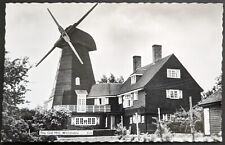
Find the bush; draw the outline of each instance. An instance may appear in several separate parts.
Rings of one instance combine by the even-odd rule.
[[[120,124],[117,124],[117,128],[116,129],[115,134],[121,136],[125,136],[127,134],[127,130],[125,126],[124,128],[122,125],[122,123],[118,123]]]

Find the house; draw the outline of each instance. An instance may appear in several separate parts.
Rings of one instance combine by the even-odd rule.
[[[199,106],[201,106],[203,107],[204,119],[204,134],[206,135],[217,134],[221,132],[222,130],[222,110],[221,106],[222,102],[222,89],[220,89],[215,92],[201,101],[199,102]]]
[[[141,132],[154,132],[157,126],[153,125],[154,120],[153,117],[157,117],[157,109],[160,108],[161,112],[161,117],[165,119],[166,116],[169,119],[174,112],[182,106],[184,109],[188,109],[189,105],[188,100],[191,95],[193,99],[193,104],[197,104],[197,103],[201,98],[201,93],[203,90],[193,78],[190,74],[181,63],[174,54],[162,58],[162,49],[161,45],[152,45],[153,58],[153,62],[148,65],[141,67],[141,56],[133,56],[133,72],[130,76],[124,83],[121,88],[118,97],[123,100],[124,116],[124,124],[127,128],[131,127],[131,132],[134,133],[136,132],[135,122],[135,113],[138,113],[139,126]]]
[[[127,129],[130,128],[132,133],[136,133],[136,126],[135,122],[138,121],[139,123],[140,132],[147,132],[151,133],[155,131],[156,127],[153,123],[155,121],[152,117],[157,117],[157,109],[160,108],[162,118],[170,119],[172,114],[181,106],[185,109],[189,109],[189,96],[192,96],[193,104],[194,105],[201,100],[201,93],[203,90],[194,79],[174,54],[162,58],[162,45],[152,45],[153,57],[153,62],[145,66],[141,66],[141,56],[133,56],[133,71],[127,80],[122,84],[117,83],[93,84],[90,91],[74,90],[82,99],[80,104],[83,104],[83,108],[78,109],[79,105],[55,105],[54,108],[66,107],[68,109],[72,111],[72,116],[69,120],[68,129],[115,129],[116,125],[121,122]]]

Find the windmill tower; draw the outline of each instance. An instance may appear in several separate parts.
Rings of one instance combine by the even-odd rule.
[[[96,3],[78,22],[68,27],[64,30],[58,23],[48,8],[48,11],[57,25],[60,32],[61,36],[56,42],[52,49],[39,61],[36,66],[37,66],[57,47],[62,49],[62,52],[59,64],[53,96],[53,102],[52,106],[61,105],[77,105],[77,110],[80,112],[85,112],[86,106],[86,97],[91,88],[92,85],[95,84],[95,80],[92,68],[91,59],[90,61],[89,51],[96,51],[96,46],[94,40],[89,34],[77,28],[76,28],[82,21],[97,5]]]

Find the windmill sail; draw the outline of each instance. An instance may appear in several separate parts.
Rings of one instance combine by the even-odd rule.
[[[61,35],[61,38],[57,41],[52,49],[36,64],[36,68],[55,48],[56,47],[62,42],[62,38],[61,40],[62,37],[64,41],[65,39],[65,43],[66,41],[70,47],[82,65],[83,63],[83,62],[73,45],[68,34],[67,33],[71,34],[75,29],[87,16],[98,4],[97,2],[88,12],[84,14],[82,18],[81,16],[81,20],[80,18],[76,23],[69,27],[65,30],[60,26],[56,19],[53,15],[49,9],[47,9],[49,13],[53,19],[57,26],[59,31],[60,31]]]
[[[42,58],[36,65],[36,67],[49,55],[55,48],[55,46]]]

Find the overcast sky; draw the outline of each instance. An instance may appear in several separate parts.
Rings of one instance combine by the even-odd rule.
[[[146,65],[152,62],[152,44],[158,44],[162,45],[162,53],[163,57],[174,53],[184,66],[204,90],[206,91],[214,85],[216,77],[221,73],[222,51],[222,13],[223,9],[222,4],[124,4],[107,4],[103,3],[98,5],[78,27],[91,35],[94,39],[97,46],[97,50],[90,53],[95,79],[99,80],[103,74],[109,75],[112,72],[116,77],[121,75],[126,79],[132,72],[132,55],[140,55],[142,58],[142,65]],[[6,50],[10,52],[8,56],[12,58],[28,56],[31,64],[35,64],[48,52],[60,35],[54,22],[47,11],[47,7],[50,9],[60,24],[65,28],[75,22],[94,5],[93,3],[79,4],[74,3],[66,4],[59,3],[57,4],[39,4],[6,4]],[[49,98],[54,82],[61,51],[58,47],[36,68],[31,69],[29,73],[29,87],[31,91],[27,93],[27,98],[30,102],[29,107],[33,108],[37,105],[42,105],[44,101]]]

